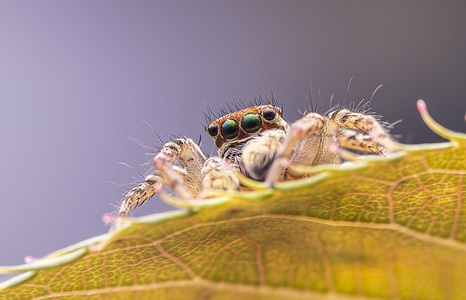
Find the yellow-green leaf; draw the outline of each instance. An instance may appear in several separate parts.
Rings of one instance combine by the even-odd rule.
[[[401,151],[386,157],[361,157],[354,162],[305,170],[313,175],[306,179],[278,184],[271,190],[256,184],[257,191],[231,194],[212,200],[184,202],[164,196],[169,202],[194,208],[127,220],[118,230],[63,249],[44,258],[22,266],[0,268],[0,273],[25,272],[11,280],[0,284],[0,296],[7,299],[49,298],[102,299],[305,299],[466,299],[466,206],[463,202],[466,197],[466,135],[448,131],[431,120],[421,102],[419,106],[427,125],[451,141],[447,143],[403,147]]]

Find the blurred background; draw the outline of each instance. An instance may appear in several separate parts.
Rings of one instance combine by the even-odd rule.
[[[0,221],[0,265],[22,264],[26,255],[40,257],[65,246],[107,232],[109,228],[101,222],[102,215],[113,211],[122,194],[134,181],[143,177],[149,169],[150,151],[138,144],[154,147],[161,145],[155,131],[165,140],[174,135],[184,135],[197,140],[201,137],[205,153],[214,153],[212,140],[203,132],[205,106],[217,112],[233,99],[247,103],[256,96],[273,95],[283,106],[286,120],[293,121],[310,103],[311,85],[315,99],[320,86],[319,104],[323,111],[328,110],[330,96],[334,94],[333,103],[359,102],[363,98],[368,99],[379,84],[384,85],[373,98],[372,109],[389,122],[401,121],[392,131],[403,143],[427,143],[444,141],[424,126],[416,110],[416,100],[423,97],[435,119],[450,129],[466,132],[466,58],[466,2],[454,1],[445,4],[435,1],[275,1],[271,0],[243,1],[8,1],[0,1],[0,202],[2,210]],[[138,216],[171,209],[156,198],[134,213]],[[353,76],[349,93],[346,86]]]

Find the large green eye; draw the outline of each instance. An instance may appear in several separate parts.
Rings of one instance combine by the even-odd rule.
[[[234,120],[228,119],[221,125],[221,132],[224,138],[227,139],[232,139],[237,137],[239,131],[239,127],[237,123]]]
[[[261,120],[258,114],[248,114],[244,116],[241,122],[242,127],[245,131],[249,133],[253,133],[257,131],[261,128]]]
[[[218,131],[218,126],[216,124],[212,124],[208,126],[207,131],[210,136],[215,137],[217,135]]]
[[[274,110],[270,108],[267,108],[263,110],[262,114],[264,118],[270,121],[274,119],[276,115],[276,114],[275,110]]]

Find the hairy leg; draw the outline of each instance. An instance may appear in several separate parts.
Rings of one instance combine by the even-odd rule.
[[[201,171],[206,159],[206,158],[199,146],[190,139],[182,137],[183,138],[177,138],[169,142],[165,143],[161,150],[154,158],[154,166],[158,169],[165,184],[169,186],[180,199],[190,199],[196,196],[201,191],[202,185],[202,180]],[[178,161],[181,166],[175,166],[174,163]]]
[[[154,158],[154,164],[157,170],[156,172],[147,176],[144,181],[137,184],[128,191],[124,196],[120,204],[119,211],[119,216],[126,217],[130,214],[132,210],[144,203],[154,196],[154,194],[161,190],[164,184],[169,185],[180,199],[190,199],[194,197],[202,190],[201,179],[202,181],[201,170],[206,160],[205,156],[199,146],[190,139],[182,137],[183,138],[177,138],[164,144],[160,151]],[[173,165],[177,160],[181,166]]]
[[[393,141],[388,132],[377,120],[374,116],[364,114],[350,111],[345,109],[330,112],[327,116],[329,123],[333,122],[342,129],[352,129],[361,131],[365,133],[376,143],[383,145],[379,152],[378,147],[369,147],[372,149],[377,149],[376,152],[368,150],[370,152],[383,154],[389,152],[397,151],[396,143]],[[366,137],[353,135],[354,138],[347,132],[343,132],[341,138],[346,144],[355,146],[355,144],[347,139],[357,139],[361,141],[366,140],[366,141],[370,140]],[[369,146],[370,142],[366,144]],[[345,145],[341,143],[343,147]]]
[[[286,136],[270,168],[266,177],[266,182],[269,186],[273,186],[274,183],[282,179],[285,169],[290,163],[296,145],[303,140],[306,136],[310,136],[322,130],[325,124],[325,120],[320,114],[312,112],[307,114],[300,119],[296,121],[291,125],[290,130]]]
[[[342,129],[337,135],[338,144],[342,147],[351,149],[364,151],[381,155],[385,155],[389,152],[385,147],[373,139],[370,135],[348,129]]]
[[[144,181],[139,183],[129,190],[124,196],[120,204],[118,212],[119,216],[123,217],[127,217],[135,208],[141,205],[153,197],[156,192],[162,188],[163,182],[162,178],[156,174],[151,174],[146,177]]]

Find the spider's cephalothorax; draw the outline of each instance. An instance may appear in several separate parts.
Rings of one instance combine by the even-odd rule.
[[[164,144],[160,151],[154,158],[154,164],[157,171],[135,186],[126,194],[120,206],[119,216],[127,216],[133,209],[146,201],[165,185],[169,186],[180,199],[204,198],[206,192],[215,190],[228,191],[240,190],[241,186],[236,171],[256,181],[264,181],[271,187],[275,182],[298,179],[307,176],[289,166],[311,166],[340,163],[340,158],[334,149],[347,148],[380,155],[384,155],[397,149],[384,127],[373,116],[344,109],[333,110],[323,116],[314,112],[304,114],[301,118],[289,125],[283,118],[281,108],[267,104],[254,106],[225,114],[225,115],[208,123],[205,130],[214,140],[219,156],[206,158],[199,146],[190,139],[185,137],[177,138]]]
[[[206,126],[206,131],[214,140],[220,158],[223,158],[233,163],[236,168],[244,175],[257,180],[263,180],[267,165],[273,158],[284,136],[289,129],[289,126],[283,118],[281,108],[270,105],[258,105],[227,114],[213,121]],[[248,156],[249,160],[244,160],[243,152],[250,144],[254,144],[262,149],[255,149],[255,154]],[[254,141],[258,139],[266,142],[258,146]]]

